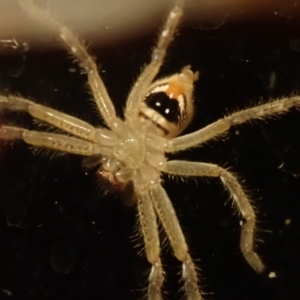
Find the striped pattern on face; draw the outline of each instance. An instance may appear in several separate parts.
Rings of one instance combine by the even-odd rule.
[[[159,86],[155,87],[146,97],[144,100],[145,104],[150,108],[155,111],[163,117],[168,121],[172,123],[179,124],[184,117],[185,106],[185,100],[183,95],[179,94],[177,99],[176,96],[172,91],[169,84]]]
[[[190,122],[193,116],[194,107],[192,95],[193,91],[193,83],[198,77],[198,72],[194,73],[190,70],[190,66],[186,66],[181,71],[181,72],[159,80],[154,82],[149,89],[149,91],[141,102],[141,106],[139,112],[139,118],[152,124],[156,127],[158,134],[169,138],[177,136],[181,132],[183,131]]]

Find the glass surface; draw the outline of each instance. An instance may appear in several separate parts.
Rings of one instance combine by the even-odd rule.
[[[118,195],[105,194],[94,172],[82,169],[82,158],[70,155],[60,156],[44,150],[33,150],[22,142],[8,144],[0,143],[0,299],[9,299],[92,299],[141,299],[150,267],[144,255],[140,255],[141,239],[136,239],[136,210],[124,204]],[[201,284],[206,300],[284,300],[297,298],[300,261],[299,251],[300,181],[300,112],[295,109],[283,117],[254,122],[233,128],[222,138],[195,149],[174,155],[178,159],[216,163],[237,173],[255,202],[259,226],[257,248],[267,267],[265,274],[258,275],[248,266],[239,250],[240,217],[234,214],[229,197],[218,179],[172,180],[165,178],[164,186],[175,207],[193,257],[201,271]],[[194,120],[187,131],[194,131],[232,112],[270,100],[296,94],[300,91],[300,25],[298,1],[275,1],[267,7],[244,18],[242,10],[226,10],[219,14],[217,19],[187,15],[159,74],[164,75],[175,73],[188,64],[200,72],[200,80],[196,83],[195,96],[196,112]],[[96,126],[101,124],[86,87],[86,77],[64,49],[54,34],[39,36],[39,42],[33,42],[7,34],[0,40],[0,94],[17,94],[76,116]],[[120,38],[103,41],[85,38],[91,52],[97,59],[103,79],[120,116],[128,92],[143,65],[147,62],[164,14],[161,10],[154,18],[153,24],[137,34],[128,33]],[[166,272],[165,290],[169,299],[181,299],[180,264],[173,258],[169,246],[164,246],[162,257]],[[1,113],[1,123],[36,128],[37,124],[24,114]],[[71,1],[66,1],[66,11]]]

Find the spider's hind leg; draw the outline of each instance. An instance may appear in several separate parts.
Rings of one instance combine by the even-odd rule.
[[[22,140],[27,144],[41,148],[51,149],[65,153],[75,154],[85,156],[95,155],[101,152],[101,150],[98,145],[75,137],[59,134],[37,131],[33,131],[22,128],[12,126],[8,126],[0,126],[0,139],[10,141],[18,140]]]
[[[181,228],[175,213],[175,211],[168,196],[162,186],[158,185],[155,189],[151,190],[150,194],[153,205],[158,216],[167,235],[169,240],[175,256],[178,260],[182,262],[182,277],[187,300],[203,300],[198,283],[198,277],[197,273],[196,268],[189,254],[187,245]]]
[[[151,201],[149,193],[145,192],[140,192],[136,194],[139,218],[142,234],[144,240],[145,248],[147,259],[152,265],[149,277],[149,281],[147,297],[148,300],[161,300],[162,298],[161,292],[164,278],[164,274],[160,258],[160,250],[159,233],[156,218],[156,216],[153,205]]]
[[[93,126],[86,122],[77,118],[61,112],[43,105],[38,104],[34,102],[21,97],[13,96],[6,96],[0,95],[0,111],[4,110],[9,111],[16,111],[25,112],[29,114],[34,118],[38,120],[46,123],[60,129],[73,135],[79,138],[90,141],[95,142],[96,132],[100,132],[100,130],[93,127]]]
[[[182,161],[174,161],[176,160],[167,162],[166,170],[164,172],[175,175],[186,176],[200,176],[219,177],[229,192],[234,204],[237,208],[239,212],[245,220],[245,222],[242,226],[240,247],[244,257],[251,267],[258,273],[263,272],[264,266],[260,258],[254,250],[254,241],[256,218],[254,209],[249,198],[244,191],[237,179],[233,174],[217,165],[205,163]]]

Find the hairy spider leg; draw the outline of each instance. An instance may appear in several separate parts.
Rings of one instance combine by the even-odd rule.
[[[70,52],[78,61],[80,66],[84,69],[87,74],[88,79],[88,83],[91,89],[94,99],[104,121],[111,129],[114,125],[113,124],[116,118],[116,114],[115,109],[102,80],[99,74],[97,65],[91,56],[87,51],[83,43],[79,41],[77,37],[65,26],[53,18],[47,13],[35,5],[33,0],[19,0],[20,5],[28,14],[31,18],[41,23],[43,23],[58,33],[61,39]]]
[[[261,273],[264,269],[264,265],[254,249],[255,221],[256,221],[255,214],[250,198],[247,196],[242,187],[234,175],[228,171],[214,164],[194,162],[173,160],[167,162],[164,172],[168,174],[183,176],[188,177],[193,176],[197,176],[219,177],[228,191],[233,202],[238,211],[246,221],[242,226],[241,235],[240,247],[244,257],[249,264],[257,273]]]
[[[176,0],[175,4],[169,13],[165,22],[162,29],[157,42],[153,50],[150,63],[146,65],[142,72],[139,76],[130,92],[126,103],[125,116],[126,119],[129,120],[138,116],[139,103],[146,94],[150,86],[158,72],[164,60],[168,48],[178,27],[183,14],[183,8],[184,0]]]
[[[192,133],[171,139],[168,141],[168,145],[166,145],[165,151],[171,153],[176,152],[201,145],[201,144],[210,140],[228,131],[230,127],[244,123],[250,121],[257,119],[263,119],[268,117],[272,117],[278,115],[288,112],[291,108],[300,106],[300,96],[290,96],[292,97],[287,97],[277,100],[272,101],[250,108],[239,111],[221,119],[207,126]]]

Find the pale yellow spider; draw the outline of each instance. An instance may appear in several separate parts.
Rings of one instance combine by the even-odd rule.
[[[268,116],[285,112],[290,108],[300,104],[300,97],[284,98],[235,113],[217,121],[193,133],[177,137],[189,124],[194,115],[193,98],[193,86],[198,77],[198,73],[192,71],[190,66],[186,66],[178,73],[159,80],[153,81],[163,63],[168,48],[183,14],[184,0],[176,0],[167,17],[148,63],[135,83],[127,99],[124,120],[116,116],[114,105],[109,97],[94,60],[88,53],[85,47],[71,31],[35,5],[32,0],[19,0],[21,7],[34,19],[49,26],[56,32],[87,75],[89,87],[107,128],[96,128],[84,121],[23,98],[15,96],[0,96],[0,108],[3,110],[27,112],[33,117],[67,133],[62,134],[28,130],[24,128],[4,125],[0,127],[0,138],[4,140],[22,140],[31,145],[84,156],[86,165],[94,166],[99,165],[98,174],[102,180],[108,181],[115,189],[124,190],[130,183],[133,189],[139,217],[140,231],[143,237],[146,256],[152,266],[149,276],[147,296],[149,300],[158,300],[163,298],[162,293],[164,274],[160,257],[160,244],[158,222],[162,225],[175,256],[182,264],[182,276],[185,293],[188,300],[198,300],[203,299],[196,268],[189,253],[186,241],[170,200],[161,183],[161,172],[174,176],[197,176],[218,177],[227,189],[236,208],[245,220],[242,226],[240,247],[245,259],[258,274],[263,271],[264,265],[254,250],[255,214],[249,198],[234,175],[225,169],[213,164],[174,160],[168,161],[164,153],[173,153],[197,146],[226,132],[231,126],[240,124],[252,119],[261,119]]]

